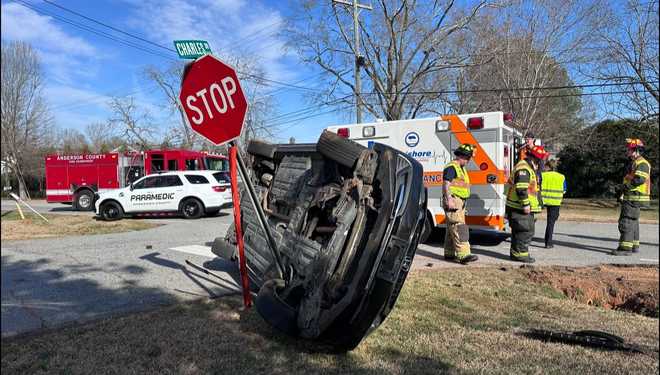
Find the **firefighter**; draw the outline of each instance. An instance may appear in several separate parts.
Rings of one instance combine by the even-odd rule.
[[[532,264],[535,260],[529,254],[528,248],[535,232],[535,221],[534,214],[541,212],[541,203],[539,195],[539,185],[536,171],[542,161],[546,159],[548,154],[542,146],[534,146],[527,151],[525,159],[517,163],[509,180],[506,205],[506,212],[512,232],[510,255],[511,260]]]
[[[541,193],[543,205],[546,209],[547,215],[547,220],[545,234],[545,248],[549,249],[554,247],[552,239],[554,230],[555,223],[559,217],[560,208],[563,197],[566,191],[566,180],[564,175],[556,171],[557,164],[557,160],[551,160],[547,162],[545,167],[546,171],[542,173],[542,186]]]
[[[650,199],[650,194],[651,180],[650,182],[651,168],[650,164],[646,159],[641,156],[644,151],[644,143],[639,139],[626,139],[627,147],[627,155],[631,162],[628,166],[623,180],[623,184],[619,190],[619,199],[621,203],[621,211],[618,225],[620,233],[620,239],[618,248],[612,252],[612,255],[628,255],[639,252],[639,227],[640,207],[649,205]]]
[[[473,156],[476,147],[469,144],[462,144],[454,151],[455,159],[444,167],[443,176],[443,206],[446,217],[446,232],[444,246],[444,253],[445,259],[464,264],[475,261],[479,258],[475,255],[471,254],[469,240],[469,230],[465,220],[466,210],[465,212],[466,201],[470,195],[470,180],[465,167]]]

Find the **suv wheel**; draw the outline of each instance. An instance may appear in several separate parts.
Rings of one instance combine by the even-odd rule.
[[[181,203],[180,211],[183,217],[187,219],[196,219],[201,217],[203,213],[204,209],[201,203],[196,199],[192,198],[188,198]]]
[[[83,211],[90,211],[94,209],[94,195],[92,191],[88,190],[82,190],[76,194],[75,199],[75,205],[78,210]]]
[[[118,220],[123,218],[123,209],[117,202],[111,201],[101,204],[99,211],[102,218],[107,221],[113,221]]]

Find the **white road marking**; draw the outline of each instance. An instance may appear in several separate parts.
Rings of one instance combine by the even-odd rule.
[[[657,259],[647,259],[641,258],[640,261],[651,262],[659,263],[658,262],[660,261]]]
[[[168,250],[172,250],[192,254],[211,258],[215,258],[217,256],[211,252],[211,247],[199,245],[189,245],[185,246],[182,246],[170,248]]]

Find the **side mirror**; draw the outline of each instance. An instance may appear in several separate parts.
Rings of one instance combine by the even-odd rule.
[[[132,182],[129,186],[129,190],[132,191],[134,190],[134,186]]]

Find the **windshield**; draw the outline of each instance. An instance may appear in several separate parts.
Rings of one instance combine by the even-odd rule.
[[[228,168],[228,163],[227,159],[223,158],[219,158],[205,157],[204,160],[205,164],[205,168],[208,170],[226,171],[230,168]]]

